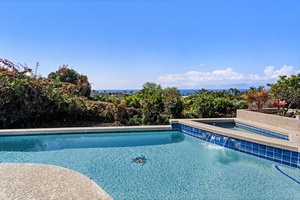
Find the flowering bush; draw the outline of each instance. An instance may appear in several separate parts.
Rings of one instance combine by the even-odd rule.
[[[74,70],[63,68],[54,73],[47,78],[34,76],[32,69],[26,66],[18,66],[5,59],[0,59],[0,128],[26,128],[47,126],[47,123],[54,121],[62,123],[67,122],[73,122],[81,120],[87,120],[109,122],[114,122],[114,104],[110,104],[101,102],[95,102],[87,99],[87,98],[83,96],[88,94],[88,89],[91,87],[84,75],[80,75]],[[61,79],[65,81],[68,74],[72,74],[70,78],[77,81],[63,82]],[[82,89],[83,85],[87,88],[84,90]],[[18,70],[23,68],[25,70]]]
[[[71,88],[68,89],[72,89],[71,93],[81,96],[89,97],[91,93],[91,85],[88,81],[88,80],[87,76],[83,75],[81,75],[78,73],[73,69],[69,69],[67,65],[63,65],[62,67],[58,67],[60,68],[55,72],[53,72],[48,75],[48,79],[50,80],[54,80],[65,83],[69,83],[75,85]]]

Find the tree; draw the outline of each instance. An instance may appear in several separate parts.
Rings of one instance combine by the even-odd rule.
[[[63,65],[63,66],[58,68],[60,69],[54,72],[51,72],[48,76],[49,79],[55,80],[60,82],[69,83],[74,85],[73,93],[78,95],[81,96],[89,97],[91,93],[91,85],[88,80],[87,76],[83,75],[81,75],[73,69],[71,69],[67,68],[67,65]]]
[[[299,101],[300,97],[300,72],[297,76],[295,75],[291,75],[290,77],[284,76],[279,76],[279,80],[274,84],[268,84],[269,87],[270,85],[270,91],[275,98],[286,101],[286,106],[284,110],[284,115],[286,115],[287,111],[291,108],[293,104],[295,104]]]
[[[183,102],[181,97],[180,92],[177,88],[173,87],[168,87],[163,90],[164,99],[165,113],[171,118],[178,118],[182,117],[182,113],[184,108],[183,106]]]

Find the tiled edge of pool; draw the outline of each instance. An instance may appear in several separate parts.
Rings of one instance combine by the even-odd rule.
[[[259,133],[263,135],[270,136],[272,136],[276,138],[287,140],[289,140],[289,137],[288,136],[273,132],[273,131],[264,130],[260,128],[258,128],[244,124],[237,122],[236,121],[236,126],[243,128],[243,129]]]
[[[244,153],[261,158],[269,160],[290,166],[295,167],[300,169],[300,153],[298,152],[288,150],[257,143],[240,139],[235,138],[216,134],[209,131],[203,130],[183,124],[176,122],[170,122],[173,130],[181,131],[186,134],[217,145],[221,146],[238,151]]]

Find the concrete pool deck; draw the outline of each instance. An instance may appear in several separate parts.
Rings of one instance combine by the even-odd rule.
[[[0,164],[0,199],[11,200],[36,200],[41,199],[54,200],[62,199],[67,200],[71,199],[82,200],[88,199],[111,200],[113,199],[100,187],[96,183],[85,176],[75,171],[60,167],[51,165],[33,164],[3,163],[5,164]]]

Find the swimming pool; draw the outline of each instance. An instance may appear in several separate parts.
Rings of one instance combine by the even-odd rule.
[[[242,153],[206,142],[178,131],[158,131],[154,132],[136,132],[79,134],[24,136],[8,136],[0,137],[0,162],[25,162],[49,164],[65,167],[79,172],[91,178],[105,190],[115,199],[296,199],[300,197],[299,183],[300,177],[299,169],[286,166],[281,164]],[[144,165],[132,162],[134,158],[143,155],[147,159]]]

